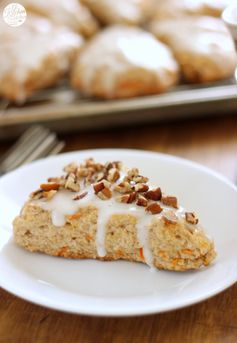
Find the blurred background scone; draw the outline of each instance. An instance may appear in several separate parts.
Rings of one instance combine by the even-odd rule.
[[[209,16],[220,17],[223,11],[229,4],[233,2],[233,0],[164,0],[154,0],[153,5],[153,12],[152,17],[158,19],[167,19],[180,17],[185,16],[207,15]]]
[[[206,16],[200,17],[187,17],[163,20],[154,20],[150,26],[151,32],[159,39],[168,45],[171,49],[181,67],[182,72],[186,80],[196,83],[201,82],[207,82],[219,80],[227,78],[233,74],[237,64],[237,57],[233,40],[229,32],[224,24],[220,19]]]
[[[147,16],[151,13],[153,3],[151,2],[154,0],[98,0],[100,1],[92,0],[81,0],[93,13],[102,23],[106,25],[115,24],[129,24],[138,25],[142,23],[146,20]]]
[[[88,95],[92,95],[105,98],[118,98],[129,97],[148,94],[156,94],[164,91],[168,89],[176,83],[178,79],[178,66],[171,53],[168,47],[161,43],[152,35],[138,28],[134,28],[126,26],[117,25],[106,29],[95,37],[88,43],[84,47],[79,56],[72,74],[72,85]]]
[[[96,33],[99,28],[98,23],[96,19],[92,14],[89,9],[85,6],[78,0],[51,0],[47,1],[31,0],[22,0],[21,3],[26,9],[27,13],[31,13],[46,17],[47,18],[54,23],[58,25],[62,25],[66,26],[70,29],[81,34],[86,37],[88,37]]]
[[[61,77],[67,73],[75,55],[83,43],[83,38],[64,27],[58,27],[51,24],[48,20],[41,17],[31,16],[27,20],[25,24],[20,27],[14,28],[8,26],[0,22],[0,39],[1,43],[0,64],[0,95],[13,101],[23,102],[35,91],[55,84]]]

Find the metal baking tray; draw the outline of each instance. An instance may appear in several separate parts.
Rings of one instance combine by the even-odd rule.
[[[163,120],[167,120],[183,118],[191,118],[200,116],[225,114],[233,111],[237,109],[237,91],[236,76],[231,79],[221,82],[195,86],[185,85],[178,86],[166,93],[159,95],[120,100],[102,100],[87,98],[72,90],[67,85],[62,84],[55,88],[41,91],[22,106],[13,105],[4,100],[0,100],[0,140],[8,139],[17,136],[28,127],[34,123],[42,124],[58,132],[67,132],[88,129],[95,129],[116,126],[128,125]]]

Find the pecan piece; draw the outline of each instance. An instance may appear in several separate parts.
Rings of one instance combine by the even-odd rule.
[[[67,173],[76,173],[78,166],[76,162],[73,162],[65,166],[63,170]]]
[[[52,190],[48,191],[44,191],[43,193],[43,197],[47,199],[48,200],[52,199],[53,197],[57,192],[56,190]]]
[[[80,190],[80,184],[77,180],[76,175],[73,173],[71,173],[66,176],[65,187],[64,185],[65,189],[68,189],[74,192],[79,192]]]
[[[144,195],[147,199],[155,201],[157,201],[161,200],[162,194],[161,190],[158,186],[158,188],[147,191]]]
[[[145,184],[141,183],[137,183],[136,185],[135,183],[134,190],[137,192],[147,192],[149,190],[149,186]]]
[[[131,203],[135,201],[137,193],[135,192],[133,192],[129,194],[125,194],[120,197],[117,198],[118,202],[125,203]]]
[[[163,208],[157,203],[152,203],[146,207],[146,211],[151,213],[152,214],[158,214],[162,212],[163,210]]]
[[[38,190],[37,190],[33,192],[30,194],[30,198],[35,200],[42,199],[43,197],[43,193],[45,192],[41,189],[40,189]]]
[[[146,207],[148,204],[148,200],[143,196],[139,194],[138,197],[136,204],[139,206],[141,206]]]
[[[112,193],[110,189],[108,188],[103,188],[102,190],[97,193],[97,196],[102,200],[107,200],[111,198],[112,197]]]
[[[136,183],[146,183],[148,180],[149,179],[139,174],[139,170],[137,168],[133,168],[129,170],[125,179],[127,180],[125,181],[132,181]]]
[[[48,183],[44,184],[41,184],[40,187],[43,191],[58,190],[60,186],[60,184],[56,183]]]
[[[116,182],[120,177],[120,175],[119,171],[115,168],[110,168],[112,169],[109,169],[107,177],[107,180],[112,183]]]
[[[131,186],[129,182],[124,181],[119,184],[115,186],[114,190],[118,192],[123,194],[130,193],[133,191]]]
[[[103,180],[99,182],[94,184],[93,186],[95,193],[96,194],[103,190],[105,188],[109,188],[111,184],[106,180]]]
[[[79,200],[80,200],[84,198],[88,193],[89,192],[84,192],[74,197],[73,200],[76,200],[74,201]]]
[[[176,224],[178,220],[178,218],[173,211],[166,211],[163,215],[163,217],[162,217],[166,225],[167,224]]]
[[[162,196],[161,200],[164,205],[172,207],[177,209],[178,207],[178,202],[176,197],[172,196]]]
[[[196,225],[197,223],[198,225],[198,221],[199,221],[196,215],[194,214],[196,213],[190,212],[186,212],[185,214],[185,218],[188,223]]]

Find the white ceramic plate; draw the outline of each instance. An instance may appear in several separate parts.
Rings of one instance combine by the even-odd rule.
[[[81,314],[117,316],[156,313],[179,308],[196,303],[220,292],[237,281],[237,237],[236,224],[237,202],[237,188],[217,174],[197,164],[175,157],[154,153],[131,150],[90,150],[66,154],[36,162],[21,168],[5,176],[0,179],[0,202],[1,206],[0,227],[0,286],[12,293],[27,300],[55,309]],[[141,264],[122,261],[112,262],[102,262],[90,260],[70,260],[38,254],[32,254],[18,247],[13,243],[11,222],[20,209],[30,192],[38,187],[43,180],[50,176],[55,176],[61,173],[61,169],[65,164],[75,160],[80,161],[87,157],[94,157],[99,161],[104,162],[108,160],[121,160],[130,167],[139,167],[144,175],[150,176],[151,181],[161,186],[167,193],[176,194],[181,204],[189,210],[195,210],[207,231],[215,240],[218,256],[213,266],[196,271],[182,273],[163,271],[151,272],[147,266]]]

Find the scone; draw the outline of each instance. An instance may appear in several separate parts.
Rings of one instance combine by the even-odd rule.
[[[170,47],[181,67],[182,72],[187,81],[196,83],[201,82],[208,82],[225,79],[233,75],[237,64],[237,57],[233,40],[225,25],[220,19],[211,17],[185,17],[177,19],[163,20],[155,20],[151,23],[150,30],[159,39],[165,43]]]
[[[151,13],[152,5],[153,0],[115,0],[117,1],[111,0],[81,0],[82,3],[85,4],[100,21],[101,22],[106,25],[117,24],[126,24],[137,25],[143,23],[150,14]]]
[[[85,6],[78,0],[52,0],[48,1],[30,0],[21,0],[21,4],[25,7],[29,17],[31,13],[45,17],[55,24],[65,26],[70,29],[81,34],[86,37],[90,37],[98,31],[99,27],[98,23],[96,19],[92,14],[89,9]]]
[[[212,262],[216,255],[213,242],[207,237],[202,228],[198,223],[198,218],[194,213],[185,211],[179,204],[176,197],[165,195],[159,187],[153,187],[149,185],[148,178],[140,175],[138,169],[134,168],[129,170],[124,169],[120,162],[109,162],[105,164],[95,163],[93,159],[89,159],[79,166],[73,162],[65,168],[66,174],[58,178],[50,178],[47,183],[41,184],[40,189],[34,192],[24,206],[20,214],[14,221],[14,239],[17,244],[32,252],[40,252],[51,255],[72,258],[111,260],[121,259],[145,263],[150,266],[160,269],[183,271],[207,266]]]
[[[53,85],[67,72],[76,54],[79,50],[83,42],[82,37],[74,33],[63,27],[58,27],[51,24],[47,19],[31,16],[22,26],[15,28],[10,27],[5,24],[0,22],[0,44],[1,48],[0,59],[0,96],[13,101],[19,102],[23,102],[35,91]]]
[[[216,17],[220,17],[224,9],[234,1],[232,0],[164,0],[154,0],[153,5],[153,12],[152,17],[158,19],[169,19],[186,16],[197,16],[204,15]]]
[[[171,53],[168,47],[156,40],[154,36],[138,28],[134,28],[125,26],[114,26],[106,29],[91,39],[84,47],[77,60],[73,69],[71,78],[73,87],[78,89],[85,94],[109,99],[116,98],[125,98],[149,94],[156,94],[168,90],[171,86],[175,85],[178,79],[178,66]]]

